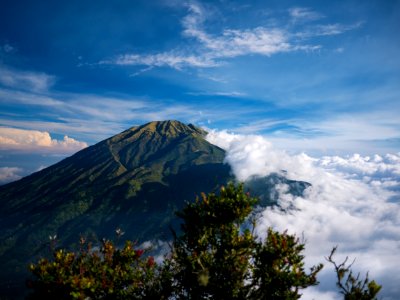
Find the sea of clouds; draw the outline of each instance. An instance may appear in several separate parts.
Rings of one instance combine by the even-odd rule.
[[[321,262],[325,265],[319,276],[320,286],[304,290],[302,299],[314,299],[325,300],[342,299],[335,285],[334,267],[325,260],[335,245],[339,247],[334,259],[340,263],[348,256],[350,262],[356,258],[352,268],[355,273],[360,272],[363,279],[368,271],[369,277],[384,285],[379,298],[386,300],[396,300],[400,295],[400,157],[400,153],[395,154],[364,156],[356,154],[347,157],[327,156],[316,158],[303,154],[291,155],[282,150],[276,149],[265,137],[254,135],[241,135],[229,133],[225,131],[210,131],[206,140],[228,151],[225,160],[231,167],[238,180],[244,181],[254,175],[264,176],[273,173],[281,173],[290,179],[306,181],[312,184],[300,198],[287,193],[287,188],[283,185],[279,187],[280,194],[279,205],[284,208],[291,208],[287,212],[275,207],[265,208],[258,222],[258,235],[263,236],[269,226],[281,231],[287,230],[300,237],[304,236],[306,244],[305,259],[308,267]]]

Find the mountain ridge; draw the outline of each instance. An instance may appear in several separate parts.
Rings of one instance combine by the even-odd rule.
[[[57,235],[58,247],[75,247],[80,235],[112,238],[116,228],[122,228],[128,239],[141,241],[159,239],[167,240],[171,237],[170,226],[178,227],[175,212],[183,207],[186,201],[193,201],[199,193],[216,191],[220,186],[234,179],[229,166],[224,163],[225,151],[205,140],[206,131],[191,124],[185,125],[177,120],[150,122],[144,125],[132,127],[118,134],[86,148],[63,160],[47,168],[16,181],[0,187],[0,225],[3,230],[0,233],[0,264],[2,268],[0,275],[0,281],[19,280],[27,275],[25,269],[27,263],[42,256],[49,244],[49,236]],[[308,185],[288,180],[277,175],[272,175],[267,178],[259,178],[248,186],[256,192],[265,193],[261,205],[269,205],[274,198],[272,185],[283,183],[290,185],[292,193],[301,193]]]

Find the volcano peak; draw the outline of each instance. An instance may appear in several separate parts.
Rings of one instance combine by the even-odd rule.
[[[146,132],[152,134],[156,134],[161,136],[170,137],[175,137],[183,135],[189,135],[191,134],[204,136],[207,132],[202,129],[190,124],[187,125],[179,121],[175,120],[166,120],[164,121],[153,121],[140,126],[130,128],[130,129],[126,131],[132,132],[136,132],[141,133]]]

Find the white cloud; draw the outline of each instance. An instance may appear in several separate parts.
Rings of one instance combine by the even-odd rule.
[[[88,146],[85,142],[81,142],[67,136],[64,136],[63,140],[52,139],[49,133],[35,130],[27,130],[12,128],[0,127],[0,150],[14,150],[31,151],[48,153],[48,152],[60,154],[74,153]]]
[[[277,28],[270,29],[262,27],[257,27],[257,28],[245,30],[225,30],[222,37],[216,38],[213,42],[208,45],[217,51],[215,54],[222,57],[232,57],[251,54],[258,54],[268,56],[278,53],[292,51],[296,49],[290,42],[286,32]]]
[[[39,95],[31,93],[0,88],[0,97],[6,103],[16,103],[33,106],[38,106],[50,111],[52,115],[63,115],[56,121],[69,121],[75,121],[73,126],[69,127],[73,132],[91,131],[97,130],[97,127],[101,122],[103,127],[111,127],[116,128],[115,123],[125,122],[131,124],[132,120],[150,120],[168,118],[172,117],[175,118],[194,116],[197,110],[189,106],[181,105],[165,105],[165,102],[147,99],[145,98],[140,99],[125,97],[110,97],[87,94],[61,93],[51,93],[48,95]],[[48,122],[40,122],[41,130],[51,130],[44,127],[46,123],[52,128],[67,128],[64,123]],[[29,128],[29,123],[20,123],[2,119],[1,123],[8,126],[23,127]],[[115,131],[110,131],[105,128],[99,128],[101,132],[115,133]],[[83,128],[88,122],[92,122],[91,128]],[[79,116],[83,119],[77,120],[75,116]],[[37,124],[37,122],[33,121],[31,122]]]
[[[23,71],[11,69],[4,66],[0,64],[0,84],[9,87],[23,90],[27,90],[35,92],[44,92],[48,90],[54,83],[56,77],[42,73],[27,71]]]
[[[20,179],[21,178],[22,178],[21,174],[23,170],[21,168],[15,167],[0,167],[0,185],[3,184]]]
[[[193,3],[189,3],[187,6],[188,10],[188,14],[182,19],[182,24],[184,28],[183,34],[188,36],[195,37],[207,43],[208,39],[208,36],[200,27],[206,18],[206,14],[203,8],[199,4]]]
[[[49,93],[49,95],[42,95],[26,92],[0,88],[0,98],[4,99],[3,102],[23,104],[42,107],[51,109],[53,115],[55,111],[64,113],[64,115],[78,115],[93,118],[98,118],[104,121],[113,121],[130,120],[137,115],[137,110],[146,108],[148,106],[145,101],[134,99],[125,99],[113,97],[98,96],[89,94],[59,93]]]
[[[258,27],[253,29],[241,30],[225,29],[220,36],[216,36],[210,35],[202,28],[202,24],[205,18],[205,14],[204,10],[199,4],[189,4],[189,14],[183,19],[182,23],[184,27],[184,35],[195,38],[205,46],[210,51],[208,55],[214,58],[218,58],[234,57],[254,53],[268,56],[275,53],[284,52],[291,50],[291,45],[289,44],[286,32],[277,28],[268,29],[263,27]]]
[[[150,55],[127,54],[118,56],[115,60],[111,61],[103,61],[99,64],[108,64],[110,63],[118,65],[143,65],[157,67],[162,67],[166,66],[174,68],[179,69],[185,66],[202,67],[213,67],[217,65],[217,63],[211,59],[206,57],[207,56],[200,57],[196,55],[188,55],[174,51],[175,52],[161,53]]]
[[[235,135],[224,132],[213,131],[206,137],[209,141],[227,150],[226,160],[232,167],[234,173],[241,181],[253,175],[264,175],[285,170],[284,174],[291,179],[308,181],[312,185],[301,198],[286,193],[287,189],[281,185],[279,205],[284,208],[295,208],[285,213],[280,209],[268,208],[263,212],[259,221],[258,234],[263,235],[267,227],[271,226],[282,231],[288,229],[290,233],[295,233],[300,236],[304,234],[306,241],[306,261],[309,266],[321,262],[326,264],[319,278],[321,283],[318,288],[304,291],[304,299],[338,299],[333,268],[324,259],[330,252],[333,246],[338,245],[337,261],[342,261],[346,255],[356,259],[353,269],[362,273],[370,272],[370,277],[383,285],[382,296],[386,299],[395,299],[400,292],[398,284],[400,277],[397,271],[400,267],[398,252],[400,245],[400,153],[369,157],[358,155],[346,157],[330,157],[314,158],[305,154],[290,155],[281,150],[276,150],[271,143],[261,136]]]
[[[299,7],[289,8],[289,15],[292,26],[258,26],[251,28],[224,28],[218,33],[212,33],[207,30],[207,21],[211,18],[210,7],[204,7],[207,5],[192,1],[183,4],[187,11],[186,16],[182,18],[181,23],[183,27],[182,35],[188,40],[194,41],[193,45],[177,48],[170,51],[152,54],[129,53],[120,55],[112,59],[103,60],[99,64],[134,65],[152,67],[169,67],[177,69],[188,67],[205,68],[216,67],[224,64],[224,59],[248,55],[256,55],[269,56],[280,53],[298,51],[314,51],[320,49],[322,45],[316,44],[312,45],[304,43],[304,39],[320,36],[327,36],[338,35],[360,27],[362,23],[347,25],[338,23],[334,24],[317,24],[298,30],[298,23],[314,21],[325,17],[309,8]],[[136,76],[143,72],[135,72]]]
[[[229,92],[190,92],[186,93],[189,95],[196,96],[215,96],[232,97],[242,97],[246,96],[246,94],[241,92],[236,91],[233,91]]]
[[[309,38],[321,36],[328,36],[339,35],[344,33],[361,27],[363,23],[364,22],[356,22],[358,23],[347,25],[338,23],[332,24],[320,25],[316,25],[311,27],[307,30],[301,31],[295,34],[297,37],[304,38]]]
[[[285,125],[289,124],[294,121],[288,119],[284,120],[272,119],[264,119],[257,121],[253,121],[244,125],[242,125],[234,130],[239,133],[256,133],[260,131],[269,130],[270,130],[277,126],[281,125]]]
[[[182,19],[183,33],[184,37],[193,39],[199,43],[193,47],[153,54],[126,54],[120,55],[113,59],[105,60],[101,61],[100,64],[133,65],[141,65],[151,67],[161,67],[166,66],[178,69],[186,67],[195,67],[202,68],[215,67],[221,65],[223,59],[232,58],[240,56],[256,54],[257,55],[270,56],[278,53],[294,51],[313,51],[320,48],[320,45],[315,45],[299,44],[293,40],[294,35],[285,28],[273,27],[269,28],[260,26],[254,28],[242,29],[232,29],[228,28],[224,29],[218,34],[211,34],[206,31],[204,24],[209,16],[205,8],[199,3],[192,2],[186,5],[188,11],[186,16]],[[292,17],[313,19],[317,18],[318,14],[309,10],[302,8],[293,8],[291,12]],[[330,28],[321,27],[319,31],[321,35],[327,35],[329,31],[339,30],[339,23],[336,28],[328,27]]]
[[[149,67],[144,68],[130,75],[130,77],[135,77],[140,75],[146,72],[150,71],[154,68],[153,66],[149,66]]]
[[[227,152],[225,160],[230,164],[236,177],[240,180],[244,181],[252,175],[260,175],[272,173],[276,170],[280,171],[280,168],[275,165],[266,164],[268,161],[275,162],[279,162],[278,157],[280,153],[269,151],[272,146],[268,141],[259,136],[251,136],[229,134],[225,131],[220,132],[212,131],[207,136],[208,141],[226,150]],[[269,156],[271,153],[273,157]]]
[[[316,27],[316,31],[315,34],[314,32],[315,36],[321,35],[319,36],[336,35],[341,34],[347,31],[353,30],[360,27],[363,23],[361,22],[357,22],[359,23],[349,25],[337,24],[339,23],[334,24],[322,25]]]
[[[309,8],[301,7],[293,7],[289,9],[289,14],[294,22],[305,21],[312,21],[320,19],[324,17],[323,15],[314,11]]]

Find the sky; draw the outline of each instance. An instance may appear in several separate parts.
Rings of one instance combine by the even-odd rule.
[[[203,127],[210,132],[206,139],[227,151],[226,161],[240,181],[255,175],[265,175],[283,170],[290,179],[307,181],[313,184],[301,198],[287,194],[285,185],[281,187],[280,206],[297,208],[288,215],[269,207],[260,218],[260,233],[269,226],[299,234],[306,232],[308,264],[323,262],[332,246],[339,245],[338,259],[348,256],[358,259],[355,267],[363,273],[367,271],[384,286],[384,299],[395,299],[400,293],[398,286],[400,219],[400,1],[383,0],[293,1],[278,0],[258,1],[180,1],[176,0],[132,1],[41,1],[3,0],[0,12],[0,185],[44,168],[82,149],[131,127],[151,121],[173,119]],[[303,299],[340,299],[333,285],[333,269],[324,268],[319,289],[309,290]]]
[[[174,119],[213,129],[266,136],[278,147],[294,153],[304,152],[318,156],[332,154],[346,155],[356,153],[364,155],[398,153],[400,144],[400,60],[398,54],[400,50],[400,1],[223,1],[179,1],[173,0],[139,1],[42,1],[4,0],[0,13],[0,152],[1,182],[9,181],[49,165],[86,146],[91,145],[133,126],[156,120]]]

